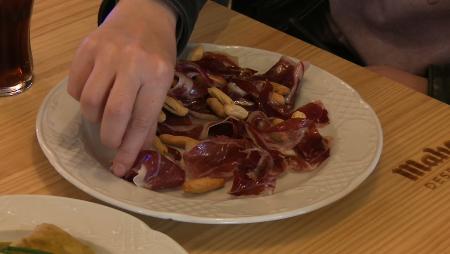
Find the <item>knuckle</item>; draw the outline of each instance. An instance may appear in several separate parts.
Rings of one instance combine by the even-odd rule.
[[[98,40],[94,37],[96,36],[91,35],[91,36],[86,37],[82,42],[80,46],[81,49],[87,51],[91,52],[95,50],[96,49],[98,44]]]
[[[153,76],[155,76],[155,75],[161,79],[170,79],[173,77],[174,73],[174,69],[175,63],[171,61],[169,57],[167,57],[163,54],[159,53],[155,53],[153,54],[145,54],[146,59],[145,57],[144,61],[150,65],[152,70]]]
[[[156,73],[162,76],[172,76],[173,72],[174,72],[173,67],[167,60],[160,55],[155,55],[157,56],[153,56],[152,59]]]
[[[144,67],[146,71],[143,73],[148,73],[144,77],[149,80],[154,80],[156,76],[158,80],[171,80],[174,74],[175,58],[171,62],[171,58],[166,55],[166,54],[158,52],[153,53],[148,51],[144,46],[138,43],[130,43],[124,47],[122,52],[125,59],[127,60],[123,62],[125,63],[130,70],[142,70]],[[151,70],[150,72],[147,70]]]

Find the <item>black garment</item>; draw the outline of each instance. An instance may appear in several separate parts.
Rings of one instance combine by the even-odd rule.
[[[207,0],[161,0],[173,9],[177,16],[177,47],[178,51],[177,52],[181,53],[187,43],[192,32],[200,10],[206,1]],[[100,9],[98,17],[98,23],[101,24],[113,8],[118,0],[103,0]]]
[[[450,106],[450,64],[445,65],[431,65],[428,69],[428,95],[436,99],[446,103]]]
[[[237,11],[268,25],[316,46],[362,66],[363,62],[357,53],[346,45],[339,41],[332,29],[333,22],[331,18],[330,11],[329,0],[268,0],[260,1],[234,0],[232,8]]]

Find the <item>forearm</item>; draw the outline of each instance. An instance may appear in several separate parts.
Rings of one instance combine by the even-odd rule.
[[[450,64],[442,64],[438,65],[433,65],[428,68],[428,80],[424,77],[413,74],[388,66],[367,66],[366,68],[383,76],[396,81],[410,88],[422,93],[427,94],[432,97],[438,100],[450,105]]]
[[[176,32],[177,38],[177,48],[179,54],[183,50],[187,43],[192,32],[200,10],[206,1],[207,0],[158,0],[165,4],[173,11],[176,16],[177,20]],[[100,8],[98,19],[99,24],[101,24],[114,7],[119,0],[103,0],[102,4]],[[150,1],[156,1],[154,0],[147,0]]]

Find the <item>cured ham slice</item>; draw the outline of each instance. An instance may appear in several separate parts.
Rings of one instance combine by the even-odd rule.
[[[287,170],[301,171],[314,169],[329,157],[329,144],[328,140],[321,136],[317,129],[313,120],[307,119],[300,119],[296,118],[287,120],[275,125],[271,124],[270,120],[261,112],[253,112],[246,127],[249,135],[254,142],[265,149],[270,151],[275,161],[275,164],[278,169],[282,168],[282,171]]]
[[[295,147],[300,143],[308,129],[313,123],[311,120],[294,118],[295,119],[289,119],[278,124],[274,125],[270,122],[269,118],[266,117],[264,113],[260,112],[253,113],[261,115],[257,116],[251,116],[252,118],[246,127],[249,135],[255,142],[265,149],[270,150],[275,150],[283,154],[293,155],[292,150]]]
[[[189,176],[193,178],[207,177],[222,178],[230,178],[233,176],[233,172],[238,169],[242,161],[246,158],[249,153],[246,149],[250,149],[252,145],[249,140],[241,139],[233,139],[221,136],[223,137],[212,138],[202,142],[183,154],[184,164],[184,168]]]
[[[166,123],[161,123],[163,124],[158,124],[158,134],[168,134],[178,136],[185,136],[197,139],[199,138],[203,130],[204,126],[200,124],[181,125],[177,126],[173,126]]]
[[[186,106],[189,107],[190,105],[198,103],[198,101],[204,101],[208,94],[207,90],[208,86],[205,83],[198,80],[194,80],[188,77],[184,74],[179,72],[175,72],[176,84],[169,90],[168,95],[178,99]]]
[[[218,137],[204,141],[183,155],[184,161],[184,167],[188,175],[193,178],[209,177],[216,178],[229,178],[233,177],[233,185],[230,191],[231,195],[256,195],[265,192],[270,193],[274,190],[276,182],[276,173],[272,172],[274,165],[273,159],[269,153],[261,148],[255,147],[249,140],[243,139],[233,139],[225,137]]]
[[[315,123],[323,125],[324,124],[328,124],[329,122],[328,112],[320,101],[316,101],[318,102],[312,102],[304,105],[297,109],[297,111],[303,112],[305,114],[307,119],[313,120]]]
[[[247,68],[243,68],[239,67],[237,63],[228,56],[224,54],[210,52],[206,52],[200,60],[196,61],[196,64],[200,66],[205,71],[214,75],[218,75],[226,79],[234,78],[238,77],[243,78],[247,78],[253,76],[257,71]]]
[[[202,82],[205,84],[209,85],[213,85],[213,84],[212,80],[208,77],[207,73],[197,64],[193,62],[185,61],[178,61],[175,68],[176,72],[182,73],[186,76],[192,79],[196,78],[198,82]]]
[[[309,65],[301,61],[297,63],[287,57],[282,56],[277,63],[270,68],[266,73],[265,73],[256,77],[265,79],[282,84],[290,88],[294,88],[302,79],[305,71]]]
[[[243,138],[245,134],[245,123],[237,119],[230,117],[222,120],[212,122],[208,124],[201,135],[201,139],[205,139],[209,137],[227,136],[228,137],[237,139],[239,138]]]
[[[268,152],[259,150],[255,150],[241,162],[238,169],[234,171],[233,184],[229,193],[236,196],[245,195],[257,195],[263,193],[272,194],[276,185],[276,178],[278,174],[274,174],[272,170],[274,166],[274,160]]]
[[[194,138],[199,138],[203,130],[203,124],[194,123],[192,119],[189,115],[183,117],[174,115],[169,112],[166,112],[166,119],[164,123],[158,124],[158,131],[157,129],[158,134],[169,134],[179,136],[186,136]]]
[[[328,158],[330,155],[329,141],[320,134],[315,126],[311,126],[305,134],[299,143],[295,146],[294,150],[297,152],[298,156],[297,158],[303,160],[304,163],[300,163],[298,170],[311,170],[315,168]]]
[[[305,71],[309,65],[303,62],[296,63],[285,57],[281,57],[277,63],[264,74],[244,78],[240,77],[236,77],[232,79],[233,83],[249,95],[246,99],[252,98],[250,99],[258,106],[258,110],[265,112],[268,116],[279,117],[285,119],[290,117],[297,96],[300,89],[300,82],[303,77]],[[273,87],[271,82],[282,84],[290,89],[289,92],[284,99],[285,103],[276,103],[271,99],[274,92]]]
[[[185,180],[185,172],[175,163],[159,153],[152,151],[146,150],[148,151],[142,151],[139,156],[136,164],[133,170],[134,172],[134,176],[132,180],[136,185],[153,190],[158,190],[178,187],[182,185]],[[130,178],[132,174],[127,177]]]

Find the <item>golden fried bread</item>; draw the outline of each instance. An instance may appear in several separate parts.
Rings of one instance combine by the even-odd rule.
[[[31,233],[31,234],[17,241],[12,243],[10,246],[31,248],[49,252],[56,254],[95,254],[89,247],[82,243],[72,236],[58,227],[54,225],[50,224],[41,224],[36,227]]]

